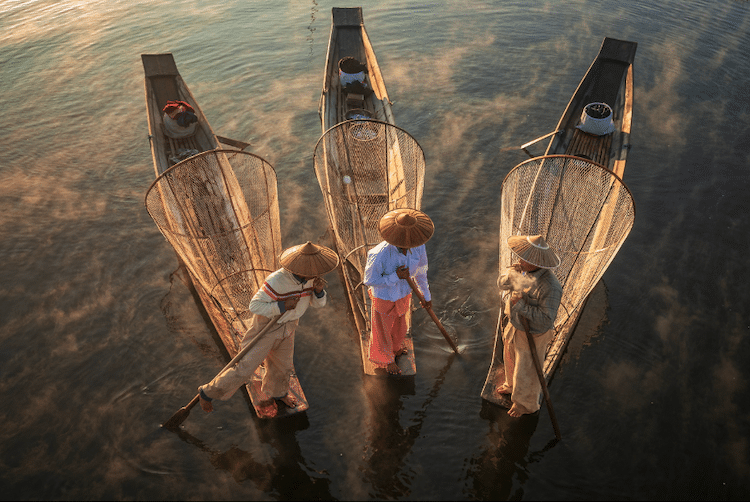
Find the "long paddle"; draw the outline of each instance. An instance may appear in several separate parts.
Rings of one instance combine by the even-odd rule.
[[[281,315],[273,317],[270,322],[264,326],[258,334],[241,350],[237,354],[217,375],[217,376],[234,365],[242,359],[245,355],[257,342],[260,338],[276,324]],[[177,429],[188,416],[191,410],[199,401],[199,393],[191,400],[189,404],[179,410],[161,426],[168,429]]]
[[[455,353],[458,354],[459,352],[458,347],[440,322],[436,315],[433,311],[431,307],[426,306],[425,309],[433,320]],[[424,297],[411,277],[407,277],[406,279],[414,293],[416,294],[422,305],[428,305],[427,304]]]
[[[518,146],[501,148],[500,150],[501,152],[514,150],[519,149],[523,150],[526,153],[532,158],[536,157],[530,153],[526,148],[542,140],[559,132],[560,131],[554,131],[535,139],[528,142],[522,145]]]
[[[525,330],[529,346],[531,350],[532,357],[542,389],[544,397],[552,423],[556,438],[560,441],[561,437],[560,432],[549,394],[547,386],[538,357],[535,343],[531,334],[528,319],[522,316],[519,316]]]

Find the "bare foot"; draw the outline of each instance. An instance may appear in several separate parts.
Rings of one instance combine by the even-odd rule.
[[[500,385],[502,386],[497,386],[495,390],[496,394],[505,394],[503,395],[511,394],[512,392],[510,388],[504,385]]]
[[[213,407],[212,402],[206,400],[201,396],[199,394],[199,402],[201,407],[205,412],[209,413],[213,411]]]
[[[394,356],[397,357],[404,355],[408,353],[408,349],[405,347],[403,347],[398,350],[399,351],[394,352]]]
[[[295,409],[299,404],[294,395],[290,393],[289,393],[280,399],[284,404],[290,408]]]
[[[530,412],[524,407],[518,404],[514,403],[510,409],[509,408],[508,414],[512,417],[519,417],[523,415],[524,414],[529,414]]]
[[[275,400],[273,398],[266,401],[263,401],[258,404],[258,414],[259,418],[272,418],[276,416],[278,411],[278,406]]]
[[[401,374],[401,371],[398,365],[394,362],[387,364],[386,370],[387,370],[389,374],[393,375],[397,375]]]

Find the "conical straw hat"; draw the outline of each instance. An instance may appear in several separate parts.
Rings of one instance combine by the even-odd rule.
[[[540,235],[529,236],[522,235],[518,236],[512,236],[508,238],[507,243],[511,250],[523,260],[535,266],[548,269],[555,268],[560,265],[561,260],[557,255],[549,246],[544,238]]]
[[[413,248],[424,244],[430,239],[434,232],[434,225],[431,219],[424,213],[415,209],[402,208],[393,210],[385,214],[379,221],[379,231],[383,239],[395,246],[402,248]]]
[[[336,253],[331,249],[324,246],[314,244],[309,241],[307,243],[291,247],[283,251],[280,256],[280,262],[283,268],[297,275],[304,277],[315,277],[323,275],[338,267],[339,259]]]

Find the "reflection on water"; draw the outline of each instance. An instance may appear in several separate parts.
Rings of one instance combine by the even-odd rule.
[[[234,445],[221,452],[213,450],[203,442],[184,430],[175,431],[179,438],[207,454],[210,462],[217,469],[227,471],[238,484],[249,482],[265,494],[284,500],[329,500],[334,499],[329,490],[331,481],[324,473],[311,474],[311,470],[307,467],[295,435],[295,431],[302,430],[309,426],[303,413],[277,421],[257,421],[260,440],[272,447],[275,453],[271,455],[270,462],[256,460],[252,454]]]
[[[242,399],[229,400],[214,414],[192,413],[178,436],[158,426],[194,396],[196,387],[223,367],[227,357],[178,275],[176,257],[145,211],[143,198],[154,177],[149,148],[140,53],[170,52],[217,133],[252,143],[251,150],[276,167],[284,245],[319,239],[328,223],[311,162],[320,133],[319,102],[332,2],[285,2],[8,0],[0,4],[0,86],[3,108],[0,204],[0,398],[0,485],[8,499],[184,499],[389,498],[438,499],[749,498],[748,298],[745,284],[750,105],[745,83],[750,67],[750,2],[731,0],[649,3],[604,1],[407,4],[379,0],[363,6],[365,22],[395,109],[397,124],[416,138],[426,153],[424,208],[437,228],[427,247],[435,310],[464,350],[454,357],[429,318],[414,324],[417,373],[411,382],[371,381],[362,377],[359,342],[349,328],[341,285],[331,277],[331,306],[301,322],[295,365],[311,405],[303,423],[267,427]],[[490,361],[497,310],[499,195],[504,174],[525,159],[523,152],[499,150],[550,133],[605,36],[637,41],[632,147],[624,177],[636,201],[636,225],[600,284],[606,295],[592,299],[550,389],[564,440],[545,451],[552,434],[546,412],[519,421],[488,415],[479,395]]]
[[[402,378],[366,378],[364,382],[369,406],[368,443],[364,453],[367,464],[367,469],[364,475],[372,487],[371,497],[379,499],[394,499],[410,496],[411,481],[402,472],[405,460],[414,444],[416,437],[414,427],[406,428],[402,424],[403,403],[402,396],[415,394],[414,377],[404,377]]]
[[[489,422],[489,431],[487,437],[488,447],[468,462],[467,478],[472,482],[470,493],[473,498],[481,500],[520,500],[524,498],[523,486],[528,479],[527,465],[531,461],[528,453],[530,440],[536,429],[540,414],[544,412],[544,407],[540,412],[517,419],[510,418],[506,409],[484,401],[480,415]]]

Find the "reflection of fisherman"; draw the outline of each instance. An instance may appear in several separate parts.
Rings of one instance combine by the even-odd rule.
[[[250,302],[249,309],[254,315],[250,328],[242,339],[240,350],[268,323],[270,318],[282,314],[277,321],[278,326],[265,333],[253,348],[234,366],[216,376],[211,382],[199,388],[200,405],[207,413],[213,410],[212,399],[228,400],[238,388],[249,381],[261,362],[265,368],[261,390],[265,394],[276,398],[259,404],[261,418],[271,418],[277,414],[277,398],[292,409],[299,405],[288,387],[293,368],[294,334],[299,319],[309,307],[319,308],[326,304],[327,296],[324,288],[326,283],[320,276],[332,271],[338,264],[338,256],[329,248],[309,242],[289,248],[280,255],[282,268],[270,274]]]
[[[434,224],[426,214],[418,210],[402,208],[390,211],[379,220],[379,229],[381,237],[385,240],[369,251],[364,276],[364,284],[369,286],[369,292],[372,299],[372,335],[370,339],[369,358],[378,368],[385,368],[390,374],[399,374],[400,370],[394,358],[406,353],[405,339],[407,330],[407,323],[405,315],[410,310],[411,288],[405,278],[412,276],[426,300],[424,307],[431,306],[431,295],[427,279],[428,262],[424,245],[434,232]]]
[[[529,322],[530,332],[534,338],[539,361],[543,363],[547,347],[554,335],[554,323],[561,300],[562,287],[554,273],[549,269],[557,267],[560,263],[560,259],[541,235],[533,236],[511,236],[508,240],[509,248],[521,259],[518,263],[503,271],[498,280],[505,306],[505,313],[511,318],[503,332],[503,353],[505,376],[505,382],[501,382],[496,389],[497,394],[510,394],[512,403],[508,414],[514,417],[536,412],[540,407],[541,385],[534,365],[525,331],[519,316],[525,317]]]

